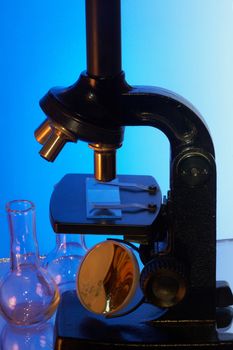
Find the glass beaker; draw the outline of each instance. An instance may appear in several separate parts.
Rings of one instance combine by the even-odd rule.
[[[87,250],[84,235],[76,234],[56,234],[56,245],[54,249],[48,254],[44,260],[43,265],[45,267],[56,283],[61,293],[62,293],[68,290],[75,290],[76,286],[76,277],[79,266],[81,261]]]
[[[50,318],[56,309],[60,299],[58,288],[46,270],[41,267],[39,263],[38,246],[36,236],[35,207],[32,202],[25,200],[14,200],[6,204],[6,209],[8,217],[11,240],[11,248],[10,252],[11,260],[11,267],[10,271],[1,282],[0,287],[0,310],[4,318],[9,322],[18,325],[27,326],[42,322]]]

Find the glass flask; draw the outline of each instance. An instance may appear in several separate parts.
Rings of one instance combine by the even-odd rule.
[[[41,267],[39,263],[38,246],[36,236],[35,207],[32,202],[25,200],[17,200],[7,203],[6,208],[8,219],[11,238],[11,266],[10,271],[1,282],[0,287],[0,310],[4,318],[10,323],[21,326],[27,326],[36,324],[48,320],[57,308],[60,298],[58,288],[46,270]]]
[[[54,326],[52,322],[48,320],[48,322],[37,325],[30,327],[24,328],[26,327],[18,327],[11,324],[6,324],[2,331],[0,339],[1,346],[1,350],[54,350]]]
[[[45,267],[56,283],[61,293],[62,293],[68,290],[74,290],[76,287],[76,277],[79,266],[81,261],[83,257],[86,253],[87,249],[85,242],[84,235],[74,234],[56,234],[56,245],[54,249],[50,252],[44,260],[43,265]]]

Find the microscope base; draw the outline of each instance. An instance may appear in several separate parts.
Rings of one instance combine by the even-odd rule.
[[[152,324],[153,318],[158,317],[158,310],[150,305],[146,304],[127,316],[113,319],[107,319],[102,316],[92,314],[83,308],[78,299],[74,290],[63,294],[61,303],[58,310],[56,320],[56,330],[57,334],[55,350],[102,350],[106,349],[110,350],[114,349],[119,350],[144,350],[148,349],[153,350],[182,350],[186,349],[193,350],[206,350],[233,349],[233,334],[227,333],[218,333],[213,325],[201,323],[188,325],[173,324],[169,326],[165,325],[156,326]]]

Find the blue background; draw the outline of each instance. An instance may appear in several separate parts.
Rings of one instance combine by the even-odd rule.
[[[48,163],[38,156],[40,145],[34,140],[33,131],[45,118],[38,105],[38,101],[50,87],[58,85],[68,86],[74,82],[86,66],[85,41],[85,23],[84,0],[42,0],[38,1],[24,0],[3,0],[1,4],[0,25],[1,40],[0,55],[1,87],[0,100],[1,106],[0,165],[0,256],[9,256],[9,236],[5,212],[5,204],[8,200],[23,198],[33,200],[37,207],[37,234],[41,253],[46,253],[54,246],[55,237],[49,224],[48,211],[49,199],[54,185],[67,173],[84,172],[93,172],[93,155],[86,143],[68,144],[54,163]],[[123,66],[128,83],[138,85],[156,85],[175,91],[189,100],[200,110],[208,125],[215,143],[218,172],[218,238],[233,237],[232,217],[233,213],[232,197],[233,191],[232,175],[233,167],[233,120],[232,116],[233,106],[233,0],[122,0],[122,36]],[[139,174],[146,174],[155,176],[165,195],[168,188],[168,175],[169,145],[164,135],[149,128],[127,128],[123,146],[118,153],[118,173]]]

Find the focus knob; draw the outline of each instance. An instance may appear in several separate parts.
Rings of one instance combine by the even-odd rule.
[[[187,286],[185,268],[183,264],[179,262],[173,257],[165,257],[163,258],[158,258],[151,261],[143,268],[140,278],[140,282],[141,288],[145,296],[147,301],[153,304],[158,307],[167,308],[173,307],[183,299],[185,295],[187,290]]]

